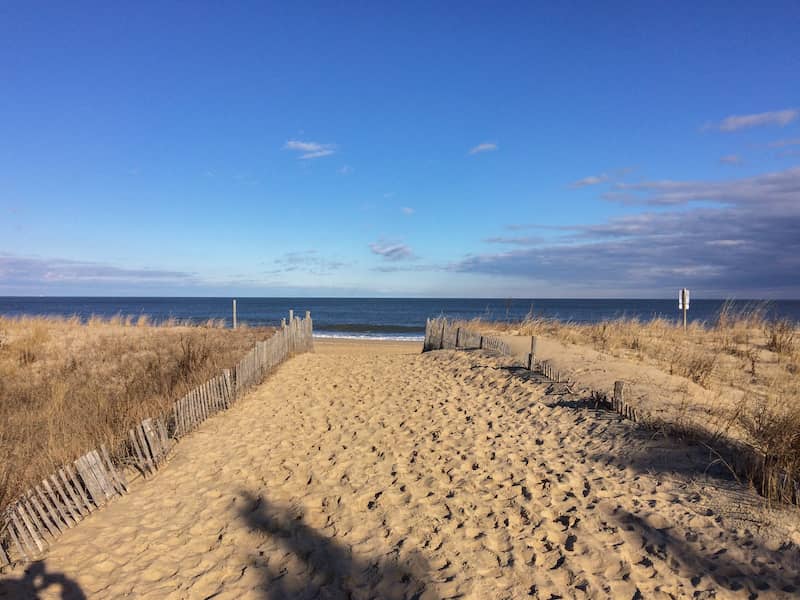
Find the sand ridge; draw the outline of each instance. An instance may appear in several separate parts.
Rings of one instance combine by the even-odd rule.
[[[317,342],[317,353],[294,357],[228,412],[212,419],[180,444],[172,461],[157,475],[62,537],[38,568],[73,583],[88,597],[195,598],[590,598],[792,597],[800,588],[800,559],[795,531],[778,530],[756,518],[758,500],[740,488],[675,472],[664,462],[691,461],[691,452],[647,435],[609,413],[582,408],[537,379],[516,376],[505,361],[478,353],[435,352],[420,355],[418,345]],[[0,590],[20,596],[27,584],[22,568],[0,579]],[[42,590],[41,597],[60,597],[61,582]]]

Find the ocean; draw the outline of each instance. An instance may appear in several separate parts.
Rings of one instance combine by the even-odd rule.
[[[407,340],[422,340],[426,318],[441,316],[465,319],[480,317],[491,320],[520,320],[528,314],[567,321],[590,323],[624,316],[644,320],[660,317],[677,320],[681,317],[677,300],[593,299],[448,299],[363,298],[238,298],[237,303],[239,321],[253,326],[278,324],[291,308],[301,317],[307,309],[311,311],[316,335],[322,337],[367,338]],[[199,323],[209,319],[222,319],[231,324],[231,298],[126,297],[0,297],[0,316],[43,315],[78,316],[85,319],[93,315],[108,317],[116,315],[146,315],[157,322],[171,318]],[[696,299],[691,301],[688,315],[691,320],[713,322],[724,301]],[[800,300],[777,300],[768,303],[768,314],[773,317],[786,317],[800,323]],[[736,308],[745,308],[764,301],[743,300],[734,302]]]

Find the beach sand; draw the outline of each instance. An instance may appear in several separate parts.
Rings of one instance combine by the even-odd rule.
[[[38,581],[40,598],[59,598],[63,586],[91,598],[526,598],[749,598],[791,597],[800,591],[800,557],[795,512],[767,511],[755,495],[714,469],[702,475],[710,460],[703,450],[656,438],[610,413],[586,409],[558,394],[554,387],[517,373],[504,360],[475,352],[444,351],[420,354],[421,344],[366,342],[316,341],[316,353],[293,357],[227,413],[214,417],[180,443],[168,464],[156,475],[58,539],[42,563],[3,574],[0,587],[8,597],[25,597]]]

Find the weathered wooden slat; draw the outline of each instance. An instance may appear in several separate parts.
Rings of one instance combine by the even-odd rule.
[[[6,551],[1,542],[0,543],[0,567],[2,567],[10,564],[10,560]]]
[[[176,413],[176,437],[179,439],[184,436],[187,430],[186,424],[185,401],[185,397],[178,399],[175,405]]]
[[[55,527],[59,535],[66,529],[66,524],[62,524],[60,513],[53,504],[43,490],[43,484],[34,488],[42,507],[45,511],[47,516]]]
[[[205,398],[205,402],[207,407],[208,415],[209,417],[216,413],[215,412],[211,398],[209,382],[205,382],[202,386],[203,394]]]
[[[146,442],[150,450],[151,456],[155,465],[159,465],[165,453],[161,446],[160,441],[153,425],[151,419],[145,419],[141,425],[142,431],[144,434]]]
[[[208,417],[208,412],[206,404],[202,386],[199,386],[196,390],[200,415],[200,423],[204,422]]]
[[[110,499],[119,495],[111,474],[105,466],[97,450],[96,449],[87,454],[88,456],[100,483],[108,499]]]
[[[69,506],[70,502],[60,490],[53,475],[50,476],[56,483],[55,490],[47,479],[44,479],[42,483],[52,502],[66,527],[71,528],[76,524],[76,520],[72,516],[72,512]]]
[[[139,425],[134,429],[143,455],[150,472],[155,474],[156,466],[155,458],[152,454],[146,439],[145,434],[141,425]]]
[[[23,506],[25,511],[20,513],[24,521],[27,525],[25,518],[29,519],[35,531],[39,536],[39,538],[44,544],[46,548],[49,544],[49,540],[57,537],[49,532],[50,530],[43,519],[40,515],[40,509],[33,507],[38,504],[38,500],[35,504],[32,496],[29,491],[28,494],[19,499],[19,506],[21,510]]]
[[[171,445],[166,426],[161,418],[157,418],[153,421],[159,438],[163,453],[162,460],[165,459],[171,447]]]
[[[212,391],[211,380],[205,382],[202,386],[203,392],[205,397],[209,412],[209,417],[217,413],[216,409],[214,405],[213,396]]]
[[[87,509],[90,513],[94,511],[96,507],[89,499],[87,495],[88,488],[86,488],[73,465],[68,463],[65,467],[76,490]]]
[[[95,475],[85,456],[75,459],[74,464],[83,483],[89,494],[91,502],[98,508],[104,506],[106,499],[101,486],[97,480]]]
[[[180,433],[181,429],[179,415],[179,408],[180,398],[173,405],[172,409],[174,428],[174,435],[178,438],[180,437]]]
[[[190,430],[190,418],[188,402],[188,394],[181,399],[181,418],[182,422],[181,429],[181,437],[185,436]]]
[[[105,444],[101,444],[100,448],[101,450],[101,457],[104,463],[106,469],[109,474],[113,484],[118,493],[123,496],[127,491],[127,483],[122,472],[116,468],[111,459]]]
[[[223,371],[225,390],[225,400],[226,408],[230,408],[233,402],[234,398],[234,393],[232,375],[231,371],[227,369]]]
[[[44,535],[45,531],[53,539],[59,536],[60,532],[58,528],[53,524],[49,517],[49,515],[33,490],[29,490],[27,497],[30,507],[34,513],[36,518],[40,525],[40,529]]]
[[[209,391],[209,395],[212,407],[215,414],[220,411],[220,408],[218,398],[217,382],[216,377],[209,380],[207,384]]]
[[[191,429],[191,418],[189,406],[189,398],[188,394],[184,396],[181,402],[182,404],[181,408],[182,412],[183,426],[183,430],[182,435],[186,435]]]
[[[196,400],[194,390],[191,390],[187,396],[187,406],[189,418],[189,429],[190,431],[195,429],[197,425],[198,419],[198,415],[196,405]]]
[[[96,487],[97,496],[97,500],[105,504],[105,501],[108,500],[108,494],[106,494],[106,485],[101,474],[98,473],[90,454],[86,453],[80,459],[84,466],[87,475],[90,479],[94,478],[93,482]]]
[[[64,469],[59,469],[59,476],[64,484],[64,488],[70,499],[73,503],[72,506],[78,513],[80,518],[76,517],[76,522],[80,520],[88,514],[88,513],[77,492],[73,488],[71,482]],[[72,516],[75,516],[74,511]]]
[[[194,430],[198,425],[200,421],[200,417],[197,399],[197,395],[194,389],[190,394],[190,406],[192,417],[192,430]]]
[[[214,380],[215,390],[215,394],[217,405],[220,411],[225,409],[224,399],[223,397],[222,376],[217,376]]]
[[[186,398],[185,396],[176,403],[176,407],[178,418],[178,426],[177,434],[179,438],[185,436],[188,430],[187,418],[186,405]]]
[[[139,444],[134,428],[129,431],[129,437],[134,454],[134,456],[137,465],[144,475],[146,476],[149,471],[148,464],[139,446]]]
[[[22,557],[27,561],[31,560],[38,552],[37,548],[25,527],[21,523],[15,509],[11,514],[14,527],[9,529],[16,546]]]
[[[18,502],[16,507],[16,511],[26,528],[28,533],[33,541],[39,552],[43,552],[46,546],[43,538],[38,528],[34,525],[34,521],[28,513],[23,499]]]
[[[212,405],[211,407],[210,397],[208,391],[208,384],[206,381],[201,387],[201,393],[204,399],[204,403],[206,408],[206,418],[210,417],[214,413]]]
[[[201,392],[199,388],[195,388],[194,392],[196,400],[196,404],[198,416],[198,420],[197,425],[198,427],[206,418],[205,409]]]
[[[202,421],[202,413],[199,401],[199,395],[197,392],[196,388],[190,392],[191,398],[191,407],[193,418],[192,429],[196,429]]]
[[[90,452],[81,457],[84,465],[98,487],[98,494],[103,497],[103,501],[110,499],[111,496],[108,490],[109,486],[108,482],[106,481],[104,473],[100,471],[95,463],[94,458]]]

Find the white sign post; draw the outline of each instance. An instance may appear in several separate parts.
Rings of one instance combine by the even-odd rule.
[[[233,298],[232,305],[233,310],[232,315],[233,313],[232,323],[233,329],[237,329],[237,300]]]
[[[689,308],[689,302],[690,294],[688,288],[684,288],[679,291],[679,309],[683,311],[683,320],[684,330],[688,329],[687,328],[687,312]]]

